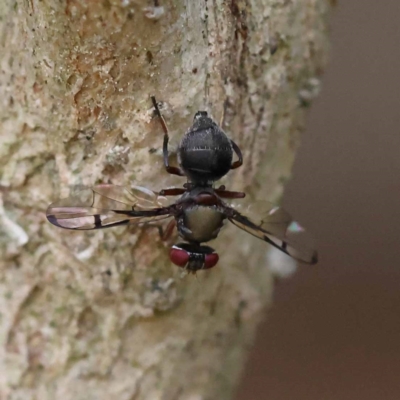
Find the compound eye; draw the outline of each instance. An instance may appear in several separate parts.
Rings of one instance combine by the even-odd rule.
[[[171,262],[180,267],[185,267],[189,260],[189,254],[187,251],[174,246],[174,247],[171,248],[170,253],[170,258]]]
[[[218,263],[219,257],[217,253],[212,253],[210,254],[206,254],[205,256],[204,269],[208,269],[213,267]]]

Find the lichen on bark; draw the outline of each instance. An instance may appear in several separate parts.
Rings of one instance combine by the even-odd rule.
[[[229,399],[264,306],[269,303],[273,279],[266,259],[267,245],[228,226],[215,244],[222,259],[215,269],[181,279],[180,272],[167,260],[168,246],[160,240],[156,229],[127,227],[83,233],[60,231],[46,222],[44,213],[49,202],[68,194],[70,186],[108,182],[121,185],[140,184],[155,190],[171,185],[181,185],[183,180],[169,177],[163,170],[161,129],[153,117],[149,95],[158,96],[171,132],[172,142],[176,144],[198,110],[208,110],[243,150],[245,165],[222,181],[234,190],[246,190],[250,196],[277,200],[288,176],[304,122],[305,108],[318,93],[319,79],[326,60],[328,15],[331,8],[329,0],[241,0],[185,1],[159,0],[157,8],[152,0],[63,1],[7,0],[0,5],[0,159],[0,371],[0,399],[108,399],[115,395],[119,400],[160,399]]]

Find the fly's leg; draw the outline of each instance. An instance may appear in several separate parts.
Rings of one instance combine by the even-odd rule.
[[[176,196],[184,194],[188,190],[185,188],[167,188],[169,189],[164,189],[159,192],[159,195],[162,196]]]
[[[143,230],[151,228],[152,229],[156,228],[159,234],[161,240],[165,242],[169,240],[171,237],[176,226],[176,220],[172,219],[165,228],[160,224],[156,222],[150,222],[143,224],[142,228]]]
[[[160,236],[162,241],[166,241],[170,239],[176,226],[176,221],[177,220],[173,219],[168,224],[165,230],[163,231],[161,226],[159,230],[160,234]]]
[[[221,185],[218,189],[215,189],[215,192],[219,197],[224,198],[228,198],[232,199],[237,198],[243,198],[245,197],[245,193],[243,192],[227,191],[225,185]]]
[[[246,193],[238,192],[228,191],[224,189],[215,189],[214,194],[206,193],[200,193],[195,196],[190,200],[196,204],[200,205],[207,206],[219,205],[221,202],[219,198],[234,199],[244,198]]]
[[[227,199],[235,199],[244,198],[246,193],[242,192],[228,191],[223,188],[224,189],[218,188],[220,189],[216,189],[215,192],[219,197]]]
[[[234,151],[238,157],[238,160],[232,163],[231,168],[231,169],[235,169],[240,167],[243,163],[243,158],[242,153],[239,147],[235,142],[231,140],[231,143]]]
[[[183,171],[178,167],[174,167],[169,165],[169,157],[168,146],[169,138],[168,129],[165,120],[160,111],[158,105],[156,101],[155,96],[151,96],[151,99],[156,113],[159,119],[164,133],[163,148],[163,153],[164,165],[168,173],[180,176],[184,176],[185,175]]]

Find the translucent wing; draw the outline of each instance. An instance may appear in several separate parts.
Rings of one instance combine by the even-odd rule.
[[[165,197],[159,196],[155,193],[143,187],[135,186],[128,188],[112,185],[104,184],[93,187],[77,190],[69,197],[51,204],[46,211],[46,215],[49,222],[56,226],[67,229],[84,230],[97,229],[133,223],[142,223],[164,219],[170,217],[171,206],[166,205],[167,201]]]
[[[300,262],[315,264],[318,258],[317,253],[310,244],[312,241],[308,236],[302,226],[298,223],[284,210],[269,203],[263,201],[250,204],[244,199],[233,206],[236,208],[227,210],[228,219],[235,225],[253,235],[269,243]]]

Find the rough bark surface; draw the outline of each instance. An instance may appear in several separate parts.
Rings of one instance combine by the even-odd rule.
[[[0,6],[0,161],[0,399],[98,400],[114,398],[120,400],[229,399],[263,310],[270,299],[273,280],[268,264],[269,245],[227,226],[215,244],[221,256],[219,265],[212,270],[185,277],[168,260],[168,244],[161,242],[156,229],[131,227],[80,233],[60,230],[46,222],[44,212],[50,202],[67,195],[72,184],[92,185],[103,181],[121,185],[140,184],[155,190],[184,183],[182,179],[170,177],[164,172],[161,153],[162,133],[159,123],[152,118],[151,93],[163,102],[163,110],[175,144],[190,124],[196,110],[207,110],[219,121],[225,115],[223,127],[243,150],[245,165],[222,181],[233,190],[247,190],[250,196],[278,200],[290,170],[304,120],[305,108],[317,93],[327,47],[327,18],[332,5],[329,0],[159,0],[159,8],[150,0],[116,0],[94,1],[72,0],[3,0]]]

